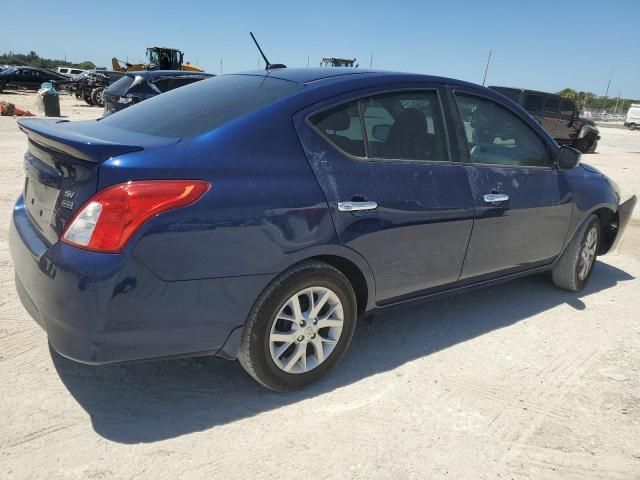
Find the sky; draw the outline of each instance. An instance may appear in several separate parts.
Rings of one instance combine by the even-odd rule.
[[[253,31],[272,63],[283,63],[290,67],[319,66],[322,56],[356,57],[361,67],[369,67],[373,55],[373,68],[440,75],[481,84],[489,50],[493,51],[486,84],[555,91],[568,87],[604,95],[611,76],[609,95],[640,99],[640,0],[616,0],[611,2],[587,0],[482,0],[439,0],[297,1],[293,2],[238,0],[221,2],[200,0],[111,0],[99,2],[93,0],[19,1],[3,0],[0,52],[37,52],[40,56],[78,61],[90,60],[101,66],[110,66],[112,56],[132,62],[144,60],[146,46],[157,45],[178,48],[185,52],[185,59],[215,73],[229,73],[265,67],[248,34]]]

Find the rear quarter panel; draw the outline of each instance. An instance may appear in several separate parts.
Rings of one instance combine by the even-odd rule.
[[[132,256],[144,264],[156,275],[164,280],[171,281],[280,273],[297,262],[316,255],[340,255],[348,258],[366,272],[366,263],[353,252],[339,245],[324,195],[310,169],[294,131],[289,109],[273,109],[255,112],[199,137],[184,140],[171,147],[127,154],[110,160],[101,165],[99,189],[118,183],[138,179],[204,179],[211,182],[212,188],[200,201],[190,207],[165,213],[144,225],[128,247]]]

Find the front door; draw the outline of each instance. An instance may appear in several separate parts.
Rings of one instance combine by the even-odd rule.
[[[340,242],[361,254],[371,266],[375,278],[377,303],[382,304],[418,294],[430,288],[453,282],[459,278],[473,222],[473,202],[465,166],[450,159],[438,90],[424,88],[327,101],[296,116],[296,124],[307,158],[327,198]]]
[[[550,263],[560,252],[566,236],[572,212],[570,192],[561,171],[555,168],[545,143],[538,133],[512,111],[490,99],[462,92],[456,92],[455,97],[464,127],[469,148],[471,164],[467,167],[475,205],[475,221],[461,277],[463,279],[508,273]]]

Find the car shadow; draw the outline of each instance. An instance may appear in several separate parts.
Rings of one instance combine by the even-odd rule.
[[[297,402],[353,383],[376,374],[394,369],[405,363],[515,323],[561,304],[567,304],[580,311],[586,308],[581,298],[635,278],[618,268],[598,262],[587,289],[577,294],[556,289],[546,274],[536,275],[461,295],[391,309],[377,315],[372,322],[360,322],[350,348],[343,362],[324,380],[302,391],[284,394],[268,391],[248,376],[238,363],[216,358],[184,359],[101,367],[82,365],[66,359],[51,351],[54,365],[67,389],[90,416],[94,430],[100,435],[113,441],[127,444],[158,441],[212,428]]]

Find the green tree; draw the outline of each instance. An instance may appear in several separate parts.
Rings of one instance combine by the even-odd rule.
[[[560,96],[574,100],[578,100],[578,92],[570,88],[566,88],[557,93],[560,95]]]

